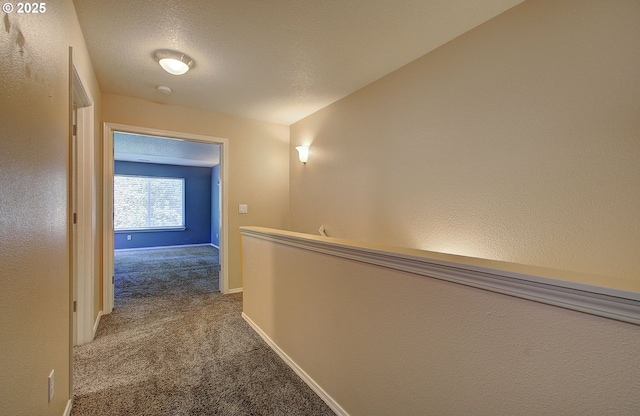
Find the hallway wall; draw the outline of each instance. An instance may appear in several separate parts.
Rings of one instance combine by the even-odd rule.
[[[0,164],[2,171],[0,178],[0,226],[2,285],[0,292],[0,369],[0,415],[62,415],[71,396],[70,375],[70,262],[69,217],[70,115],[69,46],[73,46],[74,60],[81,79],[94,100],[94,110],[100,111],[100,94],[72,2],[66,0],[47,4],[47,13],[35,15],[11,13],[3,15],[3,28],[0,32],[0,140]],[[48,402],[47,378],[54,370],[55,392],[52,402]]]
[[[291,230],[315,234],[322,223],[330,236],[632,279],[640,280],[640,217],[637,212],[640,205],[640,118],[640,2],[620,0],[603,2],[596,0],[535,0],[522,3],[378,81],[291,126]],[[294,146],[310,143],[311,155],[306,166],[296,161]]]

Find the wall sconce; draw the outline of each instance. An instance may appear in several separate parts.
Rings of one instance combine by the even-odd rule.
[[[299,159],[304,165],[308,161],[309,151],[309,147],[307,146],[297,146],[296,149],[298,152]]]

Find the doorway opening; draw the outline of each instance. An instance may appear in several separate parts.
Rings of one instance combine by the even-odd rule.
[[[226,216],[226,191],[227,173],[226,152],[227,140],[213,137],[105,123],[104,232],[104,265],[103,310],[105,314],[113,310],[115,277],[114,262],[115,252],[156,248],[209,246],[219,254],[219,281],[218,288],[223,294],[228,292]]]

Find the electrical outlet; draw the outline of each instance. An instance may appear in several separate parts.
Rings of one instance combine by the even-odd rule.
[[[129,242],[132,238],[132,236],[131,235],[127,235],[127,239]]]
[[[54,370],[52,370],[48,378],[48,400],[49,404],[52,400],[54,395]]]
[[[248,212],[248,206],[245,204],[240,204],[239,207],[239,213],[242,214],[247,214]]]

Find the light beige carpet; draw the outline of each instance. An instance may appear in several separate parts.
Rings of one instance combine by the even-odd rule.
[[[242,294],[223,296],[217,289],[218,282],[217,249],[210,247],[190,249],[123,252],[116,255],[116,299],[114,312],[102,318],[94,342],[74,348],[74,401],[72,415],[172,415],[334,415],[326,405],[262,340],[241,317]]]

